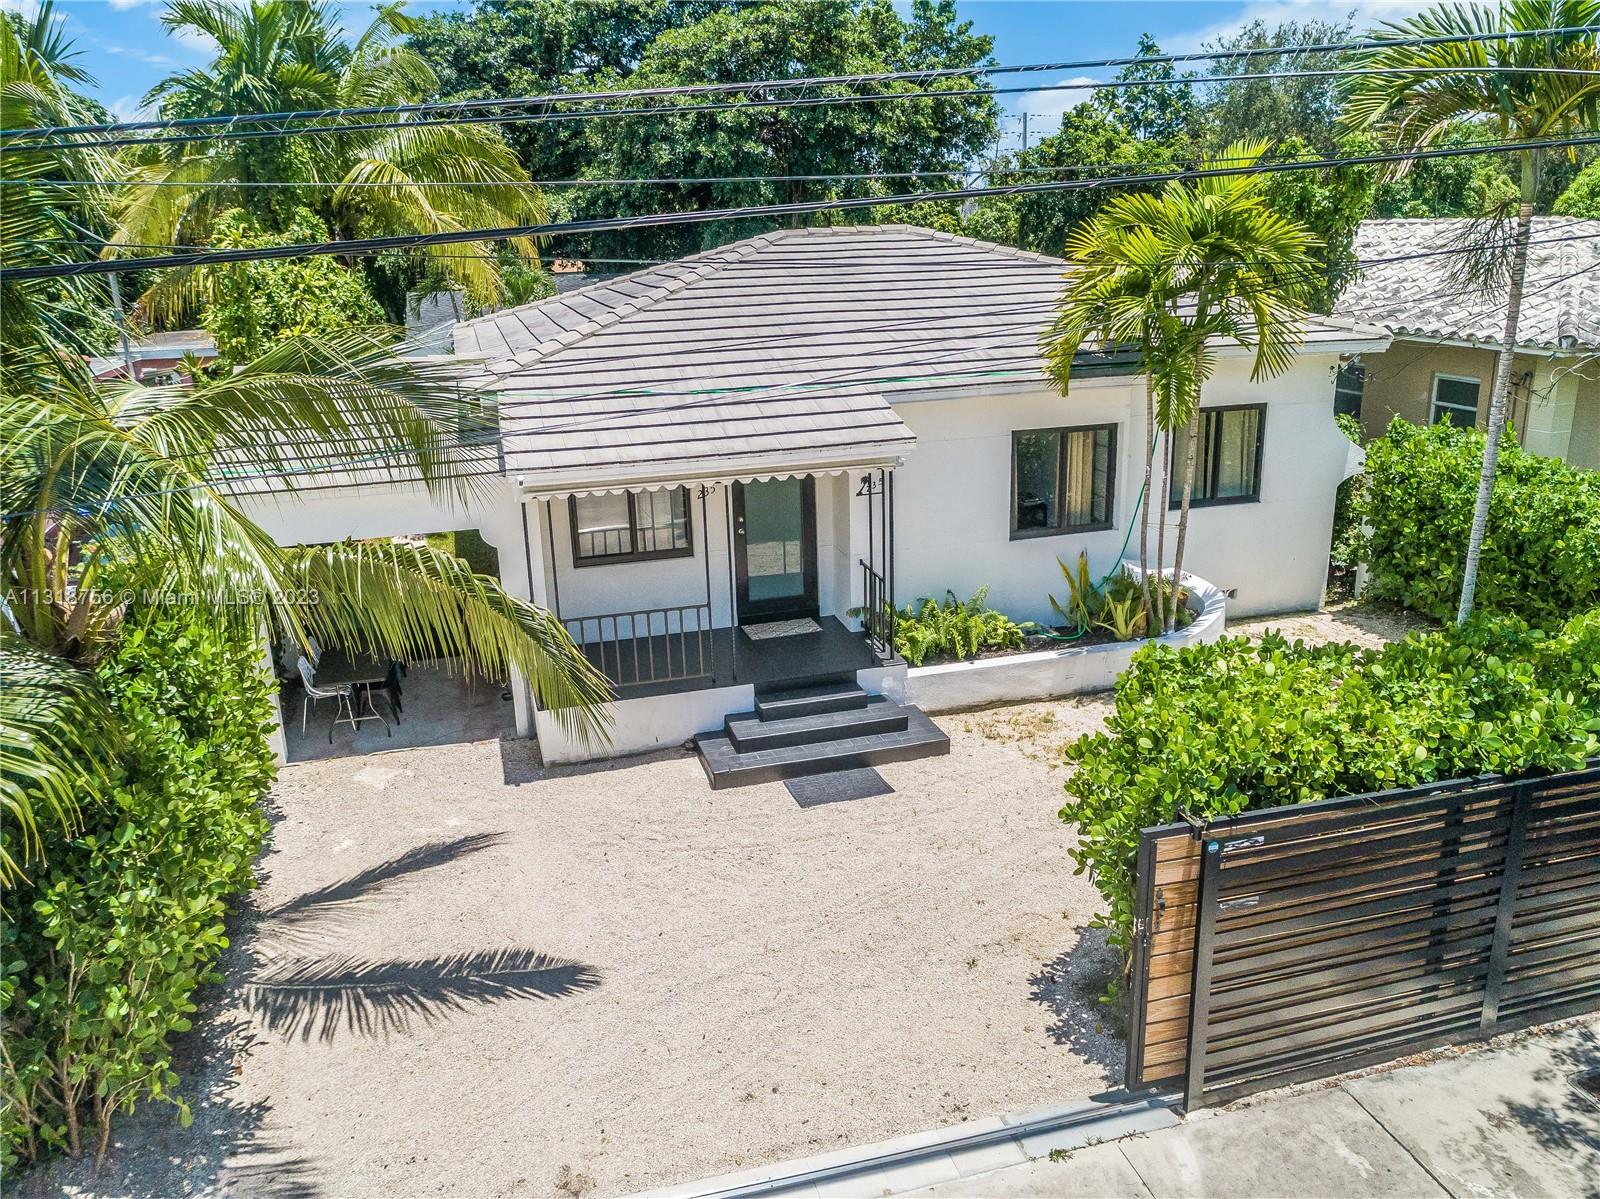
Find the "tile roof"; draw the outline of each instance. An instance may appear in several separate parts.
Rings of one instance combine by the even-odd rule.
[[[1053,313],[1067,264],[1059,259],[916,227],[883,225],[783,230],[456,325],[455,351],[483,362],[475,384],[498,392],[507,471],[540,475],[540,484],[702,477],[812,462],[884,461],[907,451],[915,439],[890,405],[894,398],[982,384],[1042,381],[1037,340]],[[1328,343],[1380,336],[1377,331],[1326,318],[1311,322],[1305,340]],[[1079,370],[1133,370],[1137,363],[1127,355],[1087,354]]]
[[[1505,316],[1505,289],[1470,290],[1451,279],[1452,255],[1379,262],[1365,268],[1340,296],[1334,312],[1383,325],[1396,335],[1500,344]],[[1600,221],[1563,217],[1535,217],[1529,264],[1519,320],[1518,344],[1549,349],[1593,348],[1600,345]],[[1459,246],[1472,223],[1465,219],[1400,219],[1362,221],[1354,244],[1357,257],[1364,261],[1391,259]]]

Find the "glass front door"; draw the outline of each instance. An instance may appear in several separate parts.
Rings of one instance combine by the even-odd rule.
[[[734,500],[736,568],[740,622],[817,615],[815,490],[813,478],[805,477],[762,481],[735,485]]]

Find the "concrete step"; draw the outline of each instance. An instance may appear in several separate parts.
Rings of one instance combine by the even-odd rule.
[[[867,706],[868,694],[850,676],[810,685],[771,690],[756,694],[755,713],[758,718],[765,721],[798,717],[863,708]]]
[[[735,750],[741,753],[900,731],[907,729],[908,717],[905,709],[881,696],[870,696],[865,706],[783,718],[763,719],[755,712],[727,716],[725,720],[725,731]]]
[[[694,740],[712,788],[716,790],[941,755],[949,752],[949,739],[920,709],[910,706],[902,708],[908,726],[901,730],[744,752],[737,750],[727,733],[701,735]]]

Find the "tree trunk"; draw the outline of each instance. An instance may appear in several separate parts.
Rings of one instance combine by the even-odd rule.
[[[1536,178],[1531,154],[1525,153],[1522,168],[1522,191],[1516,226],[1502,345],[1498,358],[1491,398],[1479,484],[1463,571],[1462,588],[1456,621],[1458,625],[1465,624],[1472,614],[1482,547],[1486,534],[1490,506],[1497,470],[1500,445],[1505,426],[1509,392],[1527,263],[1532,220],[1532,202]]]
[[[1197,457],[1197,447],[1201,425],[1199,383],[1188,428],[1183,487],[1175,551],[1171,593],[1171,604],[1167,611],[1163,631],[1170,632],[1175,628],[1189,515]]]
[[[1141,590],[1146,622],[1146,631],[1157,626],[1157,617],[1152,605],[1152,596],[1149,575],[1148,547],[1151,504],[1151,486],[1156,442],[1155,437],[1155,412],[1153,382],[1147,370],[1146,377],[1146,425],[1143,432],[1145,437],[1144,474],[1140,519],[1141,523],[1140,541]]]
[[[1169,430],[1168,435],[1162,442],[1162,476],[1159,499],[1155,508],[1158,514],[1157,535],[1156,572],[1158,579],[1164,570],[1165,560],[1165,539],[1171,486],[1172,460],[1172,438]],[[1156,624],[1146,630],[1147,636],[1158,636],[1164,627],[1166,589],[1157,582],[1154,595],[1154,601],[1157,619]]]

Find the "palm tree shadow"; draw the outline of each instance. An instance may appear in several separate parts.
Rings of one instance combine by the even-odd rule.
[[[386,1037],[408,1033],[415,1021],[428,1025],[477,1005],[508,999],[550,999],[567,997],[599,986],[600,971],[584,963],[529,949],[509,948],[430,958],[377,961],[352,956],[294,959],[257,977],[245,989],[245,1001],[271,1032],[330,1042],[342,1031],[352,1035]]]
[[[429,842],[363,870],[345,879],[305,893],[261,913],[264,918],[286,926],[345,908],[392,881],[413,873],[452,863],[471,854],[494,847],[504,840],[505,833],[479,833],[448,841]]]

